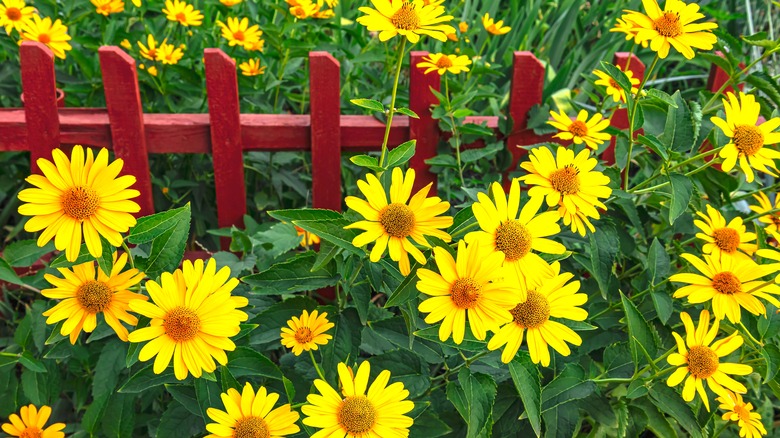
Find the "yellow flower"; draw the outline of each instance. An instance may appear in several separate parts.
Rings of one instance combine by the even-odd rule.
[[[227,25],[221,21],[217,20],[216,23],[221,29],[223,37],[228,40],[230,46],[241,46],[245,48],[251,47],[259,40],[263,33],[259,28],[259,24],[250,26],[248,18],[227,17]]]
[[[737,258],[724,255],[719,260],[709,255],[705,255],[703,260],[691,254],[680,255],[695,267],[702,275],[691,273],[681,273],[670,276],[669,281],[690,284],[677,290],[674,294],[674,298],[688,297],[688,303],[697,304],[711,300],[714,313],[717,319],[722,319],[726,316],[733,324],[741,321],[741,306],[754,315],[765,314],[766,310],[764,304],[757,298],[762,298],[780,308],[780,302],[770,294],[780,294],[780,286],[774,284],[766,285],[761,278],[778,271],[773,265],[759,265],[749,258]]]
[[[251,384],[247,382],[240,394],[235,388],[229,388],[226,393],[222,393],[221,398],[226,411],[211,407],[207,409],[207,414],[214,422],[206,425],[206,430],[211,433],[205,438],[264,437],[283,437],[300,432],[300,428],[295,424],[299,418],[299,414],[295,411],[291,411],[291,404],[284,404],[273,410],[272,409],[280,397],[277,393],[269,393],[266,388],[261,386],[256,393]]]
[[[264,74],[266,66],[260,66],[260,59],[250,59],[238,65],[244,76],[255,76]]]
[[[600,70],[594,70],[593,73],[600,78],[594,82],[597,85],[605,86],[607,95],[612,97],[614,102],[626,102],[626,92],[619,86],[617,82],[606,73]],[[638,78],[634,78],[631,70],[624,71],[632,86],[631,89],[632,96],[638,92],[638,88],[634,85],[639,85],[640,81]],[[619,70],[623,71],[622,67],[616,66]]]
[[[531,198],[544,196],[549,207],[558,206],[558,211],[563,220],[564,225],[571,226],[571,230],[584,236],[587,228],[592,232],[596,231],[588,218],[598,219],[600,215],[596,207],[606,209],[606,206],[597,198],[608,198],[613,190],[607,186],[609,178],[600,172],[593,170],[598,163],[596,159],[590,157],[587,148],[575,156],[574,151],[560,146],[555,157],[547,147],[540,147],[532,150],[528,161],[521,164],[522,168],[530,173],[519,179],[532,186],[529,191]]]
[[[739,257],[747,257],[744,253],[751,255],[757,250],[757,245],[749,243],[756,240],[756,233],[747,233],[741,217],[736,217],[727,224],[725,219],[721,213],[709,205],[706,204],[707,214],[696,212],[703,220],[694,220],[694,224],[703,232],[695,234],[697,237],[707,242],[703,247],[703,253],[710,254],[716,259],[720,259],[722,254]]]
[[[128,39],[123,39],[119,45],[127,50],[131,50],[132,49],[132,45]]]
[[[766,225],[764,228],[765,232],[769,233],[776,240],[780,242],[780,212],[768,213],[773,210],[780,209],[780,196],[775,195],[775,202],[773,206],[767,195],[761,192],[752,196],[759,202],[759,206],[755,206],[751,205],[750,208],[753,212],[764,215],[758,218],[758,221]]]
[[[666,58],[671,46],[688,59],[692,59],[695,55],[693,48],[711,50],[718,39],[711,31],[717,28],[718,24],[711,22],[693,23],[705,16],[699,12],[699,5],[695,3],[687,4],[680,0],[666,0],[664,10],[660,8],[657,0],[643,0],[643,4],[646,14],[630,10],[623,18],[635,25],[636,36],[634,40],[643,41],[649,41],[650,49],[658,53],[659,58]]]
[[[307,398],[308,403],[301,408],[304,415],[303,424],[321,429],[310,438],[325,438],[334,436],[352,438],[375,437],[408,437],[408,429],[413,423],[413,419],[405,415],[414,408],[414,402],[406,400],[409,394],[401,381],[388,385],[391,374],[386,370],[381,371],[369,387],[370,365],[368,361],[363,361],[355,374],[343,363],[338,363],[338,371],[343,397],[325,381],[320,379],[315,380],[314,384],[321,395],[309,394]]]
[[[122,341],[128,341],[128,331],[122,323],[123,322],[135,327],[138,321],[136,317],[128,313],[130,300],[135,299],[147,300],[145,296],[131,292],[130,288],[137,284],[144,278],[144,274],[133,268],[122,272],[129,258],[125,252],[117,259],[116,251],[113,255],[114,262],[110,275],[106,275],[100,268],[96,269],[93,261],[74,266],[72,269],[57,268],[64,278],[60,278],[50,274],[45,274],[45,279],[55,287],[40,291],[44,297],[63,300],[42,314],[48,317],[47,324],[55,324],[65,319],[60,331],[63,336],[69,335],[71,344],[75,343],[82,329],[89,334],[97,326],[97,314],[101,313],[108,324]]]
[[[123,0],[91,0],[91,2],[96,8],[96,12],[101,15],[108,16],[112,14],[123,12],[125,5]]]
[[[763,146],[780,142],[780,132],[774,132],[780,125],[780,117],[775,117],[757,126],[760,109],[760,105],[752,95],[739,92],[739,101],[733,93],[729,92],[723,101],[726,121],[719,117],[712,117],[711,121],[722,130],[725,135],[732,140],[720,151],[719,156],[724,159],[722,166],[723,171],[728,172],[733,169],[738,159],[740,167],[745,174],[747,182],[751,182],[755,179],[753,169],[776,176],[767,166],[777,171],[774,159],[780,158],[780,152]]]
[[[371,0],[374,7],[362,7],[358,9],[366,15],[357,18],[357,22],[366,27],[369,31],[378,32],[380,41],[386,41],[399,34],[407,38],[409,42],[414,43],[418,42],[421,35],[426,35],[443,42],[447,40],[446,35],[456,32],[452,26],[445,24],[454,18],[450,15],[441,15],[446,12],[442,5],[427,5],[421,0]]]
[[[681,312],[680,316],[686,331],[686,341],[677,332],[672,332],[676,341],[678,352],[670,354],[666,361],[672,366],[679,367],[667,378],[667,385],[671,387],[677,386],[685,379],[682,394],[683,399],[687,402],[692,402],[697,391],[709,412],[709,401],[703,385],[705,380],[709,388],[718,395],[724,395],[727,389],[740,393],[746,393],[746,387],[728,375],[749,375],[753,369],[748,365],[733,363],[721,363],[720,358],[729,355],[742,345],[743,339],[736,331],[731,335],[712,344],[718,332],[719,322],[717,318],[709,330],[710,314],[707,310],[701,310],[698,325],[695,329],[692,320],[687,312]]]
[[[155,76],[155,78],[158,74],[158,70],[156,66],[150,66],[147,70],[147,71],[151,76]]]
[[[133,5],[136,7],[140,8],[142,3],[141,0],[132,0]]]
[[[316,235],[305,230],[297,226],[295,226],[296,231],[298,236],[302,237],[300,245],[303,246],[311,246],[320,243],[320,238]]]
[[[425,247],[431,247],[425,236],[433,236],[448,242],[451,236],[442,230],[452,225],[453,221],[452,216],[439,216],[449,210],[450,204],[437,197],[427,197],[433,183],[430,183],[410,198],[415,177],[414,169],[408,169],[405,176],[399,167],[393,169],[390,190],[390,203],[388,204],[384,188],[376,176],[372,174],[366,175],[366,181],[358,180],[357,185],[367,200],[351,196],[346,197],[345,201],[348,207],[359,213],[366,219],[344,227],[361,229],[365,232],[355,237],[352,242],[357,248],[375,242],[370,254],[370,261],[377,263],[387,248],[392,260],[398,262],[400,271],[405,277],[410,271],[409,253],[422,265],[426,260],[423,254],[408,238]]]
[[[309,0],[286,0],[286,2],[289,6],[289,10],[290,14],[301,20],[306,19],[312,17],[319,11],[319,7],[313,1]]]
[[[215,259],[210,259],[204,266],[204,260],[184,261],[183,268],[170,273],[162,273],[160,284],[151,280],[146,282],[146,289],[154,303],[141,300],[131,300],[130,307],[133,311],[152,319],[149,327],[137,329],[129,334],[129,341],[135,343],[149,341],[139,352],[139,361],[147,361],[156,355],[153,370],[156,374],[162,373],[173,358],[174,372],[177,379],[184,380],[190,372],[196,378],[201,376],[203,371],[212,372],[216,369],[214,359],[222,365],[227,363],[226,351],[234,351],[235,345],[229,338],[238,334],[240,330],[239,324],[248,319],[247,314],[237,309],[244,307],[249,303],[245,297],[231,296],[231,292],[240,282],[235,278],[230,278],[230,269],[224,266],[217,272]]]
[[[627,41],[633,39],[635,44],[641,44],[645,49],[648,45],[648,40],[641,40],[637,38],[639,31],[643,28],[634,23],[630,18],[630,14],[626,14],[621,17],[616,19],[616,23],[614,27],[610,29],[610,32],[620,32],[626,34],[625,40]]]
[[[423,58],[423,62],[419,62],[416,66],[418,68],[425,68],[425,75],[436,70],[440,76],[447,72],[457,74],[469,70],[468,66],[472,64],[472,62],[467,55],[449,55],[441,53],[435,53]]]
[[[487,330],[496,331],[502,324],[511,321],[510,309],[516,304],[521,296],[516,282],[505,279],[506,273],[502,266],[504,259],[503,252],[492,252],[478,242],[467,246],[464,241],[458,241],[457,260],[452,257],[448,251],[440,247],[433,248],[434,257],[439,273],[422,268],[417,271],[419,280],[416,285],[419,291],[432,297],[421,302],[418,310],[428,314],[424,322],[431,324],[442,321],[439,330],[439,339],[445,342],[451,335],[455,344],[460,344],[464,338],[467,319],[473,336],[480,340],[485,340]]]
[[[745,403],[741,395],[730,391],[724,391],[724,393],[716,399],[721,403],[719,408],[726,411],[722,416],[722,420],[737,422],[740,429],[739,436],[747,438],[758,438],[767,434],[767,432],[761,421],[761,415],[756,412],[752,412],[753,408],[752,403]]]
[[[587,302],[587,294],[579,293],[580,281],[575,281],[565,284],[575,276],[569,273],[560,274],[560,265],[557,261],[547,268],[554,273],[550,278],[537,277],[528,283],[527,290],[523,290],[528,299],[516,301],[516,305],[510,311],[513,320],[501,327],[488,343],[488,349],[492,351],[500,348],[505,345],[501,360],[507,364],[515,357],[522,343],[525,330],[529,353],[534,363],[540,363],[544,366],[550,366],[550,356],[548,345],[565,357],[572,353],[566,342],[579,346],[582,342],[580,336],[570,328],[549,318],[560,318],[583,322],[589,316],[587,311],[579,307]],[[520,282],[522,290],[526,288],[525,282]]]
[[[139,47],[141,56],[145,58],[153,61],[157,59],[157,54],[158,46],[156,41],[152,34],[147,36],[147,47],[141,41],[137,42]],[[162,44],[166,44],[167,40],[163,40]]]
[[[494,202],[484,193],[478,193],[478,202],[472,203],[472,210],[481,230],[468,233],[465,237],[467,243],[479,242],[480,246],[494,252],[501,252],[505,257],[503,265],[508,269],[517,282],[522,282],[535,277],[549,277],[554,274],[549,265],[533,250],[550,254],[563,254],[566,249],[562,244],[546,238],[559,233],[561,229],[557,222],[560,216],[556,211],[538,213],[542,201],[541,197],[533,198],[520,209],[521,190],[518,179],[513,179],[511,185],[508,198],[498,181],[492,184]],[[524,289],[521,289],[520,301],[524,301]]]
[[[3,0],[0,4],[0,26],[3,26],[9,36],[13,29],[21,32],[27,22],[30,21],[35,13],[35,8],[31,6],[26,6],[24,0]]]
[[[583,109],[578,113],[577,117],[573,122],[561,109],[560,114],[550,110],[550,114],[554,120],[546,122],[561,131],[553,137],[565,140],[571,140],[576,144],[582,144],[583,142],[589,147],[594,150],[598,149],[598,145],[610,140],[611,136],[601,131],[609,127],[609,120],[604,118],[600,113],[595,113],[588,121],[588,115],[587,111]]]
[[[6,423],[2,424],[2,430],[9,435],[14,437],[29,438],[39,437],[40,438],[64,438],[65,434],[61,430],[67,426],[63,423],[55,423],[44,429],[44,426],[49,419],[52,411],[50,407],[44,404],[38,411],[35,405],[31,404],[29,406],[21,406],[20,415],[15,414],[11,414],[9,418],[10,423]]]
[[[166,0],[165,6],[162,10],[168,20],[177,22],[184,26],[200,26],[204,17],[202,13],[191,5],[181,0]]]
[[[496,22],[490,17],[487,12],[482,18],[482,23],[486,31],[494,35],[503,35],[507,33],[512,29],[508,26],[503,26],[504,22],[502,19]]]
[[[458,24],[458,28],[461,33],[465,33],[468,31],[469,27],[468,23],[462,21]]]
[[[327,320],[327,313],[318,314],[318,310],[314,310],[310,315],[308,311],[304,310],[300,317],[293,316],[287,323],[289,327],[283,327],[281,330],[281,344],[288,348],[292,348],[294,354],[298,356],[304,351],[317,350],[320,345],[326,345],[328,341],[333,338],[329,335],[324,333],[335,326]]]
[[[177,64],[182,57],[183,57],[183,53],[182,49],[171,44],[167,44],[164,40],[156,52],[156,59],[164,64],[172,65]]]
[[[45,159],[38,159],[37,163],[44,175],[31,175],[25,180],[38,188],[23,189],[18,196],[23,203],[18,210],[20,214],[33,217],[24,225],[27,232],[43,231],[38,239],[38,246],[44,246],[54,237],[56,250],[66,250],[67,261],[76,261],[82,241],[82,227],[84,240],[91,255],[97,258],[102,254],[101,235],[115,248],[122,244],[122,234],[137,222],[131,213],[139,212],[140,206],[129,199],[139,196],[139,191],[128,188],[136,182],[135,176],[127,175],[116,178],[123,166],[123,160],[118,159],[108,164],[108,151],[103,147],[95,158],[91,149],[87,149],[85,157],[84,148],[78,145],[73,148],[70,160],[60,148],[53,151],[53,162]]]
[[[330,8],[334,8],[339,4],[338,0],[317,0],[317,4],[320,8],[326,5]]]
[[[59,19],[52,22],[51,18],[47,17],[42,19],[37,15],[33,15],[31,20],[25,21],[22,31],[22,36],[23,40],[32,41],[37,41],[47,46],[52,51],[54,55],[62,59],[65,59],[65,52],[71,50],[72,48],[68,41],[72,38],[67,34],[68,28],[62,24]]]
[[[231,7],[241,3],[242,0],[220,0],[220,4],[221,3],[226,6]]]

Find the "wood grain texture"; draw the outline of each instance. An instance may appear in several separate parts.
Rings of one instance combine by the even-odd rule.
[[[441,86],[441,77],[436,71],[426,75],[423,69],[416,67],[428,53],[424,51],[411,51],[410,70],[409,108],[418,115],[419,119],[409,118],[409,135],[411,139],[417,139],[416,152],[409,162],[411,168],[415,170],[416,176],[413,190],[416,191],[433,182],[430,194],[432,196],[437,194],[436,175],[430,171],[430,166],[425,164],[425,160],[432,158],[437,155],[437,149],[441,134],[439,130],[437,121],[431,117],[431,106],[438,103],[438,98],[429,90],[433,89],[439,91]]]
[[[26,133],[24,141],[25,149],[31,151],[31,171],[34,173],[39,171],[37,160],[41,158],[51,160],[51,152],[60,146],[60,124],[58,114],[57,93],[53,53],[43,44],[38,42],[24,41],[20,49],[22,86],[24,93],[24,124],[20,129]],[[19,134],[11,135],[15,141],[20,141]]]
[[[633,76],[641,81],[645,74],[646,67],[637,56],[628,52],[616,52],[613,58],[613,64],[622,68],[624,71],[629,70],[632,72]],[[616,111],[610,123],[614,127],[623,130],[628,128],[629,124],[627,111],[624,107]],[[605,161],[605,164],[609,166],[615,164],[615,149],[616,139],[613,137],[605,150],[601,153],[601,160]],[[611,102],[612,97],[604,97],[605,99],[609,98]]]
[[[312,201],[313,207],[341,211],[342,196],[341,185],[341,155],[340,98],[340,63],[327,52],[311,52],[309,56],[310,112],[310,118],[312,177]]]

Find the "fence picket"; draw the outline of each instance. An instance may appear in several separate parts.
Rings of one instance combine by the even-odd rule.
[[[628,52],[616,52],[613,59],[613,64],[622,68],[624,71],[629,70],[633,73],[633,77],[641,81],[645,74],[646,67],[636,55]],[[629,125],[627,109],[621,108],[616,111],[611,120],[611,126],[621,129],[627,129]],[[606,162],[606,165],[611,165],[615,163],[615,152],[616,138],[611,138],[609,146],[604,151],[601,156],[601,159]],[[604,99],[613,99],[605,96]]]
[[[341,211],[342,194],[341,189],[341,151],[340,98],[340,63],[327,52],[311,52],[309,56],[310,66],[310,85],[311,143],[312,179],[312,205],[316,208],[324,208]]]
[[[31,169],[34,173],[39,171],[36,161],[40,158],[45,158],[51,160],[51,151],[60,146],[60,124],[57,103],[56,81],[54,67],[54,57],[51,51],[42,43],[29,41],[24,41],[20,49],[22,86],[24,91],[24,114],[27,138],[27,147],[31,154]]]
[[[416,176],[413,190],[416,191],[433,182],[430,194],[434,196],[437,192],[436,175],[430,171],[430,166],[425,164],[425,160],[432,158],[437,155],[437,148],[441,134],[437,121],[432,118],[430,109],[431,105],[437,104],[438,100],[430,89],[440,90],[441,82],[441,77],[438,73],[424,74],[424,70],[416,67],[418,63],[423,61],[423,57],[429,54],[424,51],[412,51],[410,61],[410,74],[409,107],[418,115],[419,119],[409,118],[409,138],[417,140],[415,154],[410,161],[410,167],[415,170]]]

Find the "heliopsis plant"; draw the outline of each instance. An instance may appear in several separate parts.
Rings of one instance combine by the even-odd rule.
[[[13,30],[21,32],[25,25],[35,14],[35,7],[25,4],[24,0],[3,0],[0,3],[0,26],[4,27],[7,34],[10,35]]]
[[[455,33],[455,29],[447,23],[453,19],[452,15],[447,15],[443,6],[434,4],[426,5],[423,0],[371,0],[373,7],[364,6],[359,8],[360,12],[367,14],[357,18],[357,22],[366,27],[369,31],[378,32],[378,36],[381,41],[386,41],[397,35],[404,37],[411,43],[415,43],[419,41],[421,35],[426,35],[443,42],[447,40],[446,34]]]
[[[753,412],[754,406],[749,402],[745,402],[741,394],[730,391],[726,391],[716,400],[721,403],[718,407],[726,412],[722,416],[722,420],[732,421],[737,423],[740,429],[739,436],[747,438],[758,438],[767,435],[767,431],[761,421],[761,416],[758,412]]]
[[[598,149],[598,145],[610,140],[611,136],[603,131],[609,127],[609,120],[603,118],[599,112],[588,118],[588,112],[582,109],[578,114],[575,120],[572,120],[561,110],[560,114],[550,110],[553,120],[546,122],[561,131],[553,137],[565,140],[572,140],[574,144],[580,144],[584,143],[593,150]]]
[[[246,61],[239,64],[239,68],[244,76],[249,76],[249,77],[261,75],[265,72],[267,66],[261,66],[261,62],[260,59],[250,59]]]
[[[604,86],[607,95],[612,97],[615,103],[621,102],[626,104],[626,92],[615,80],[606,73],[600,70],[594,70],[593,73],[599,78],[595,82],[596,85]],[[624,70],[619,66],[615,66],[626,75],[631,85],[631,94],[634,95],[638,92],[638,88],[636,86],[640,84],[639,78],[634,78],[632,70]],[[571,122],[564,120],[566,124]],[[607,124],[605,127],[609,125],[607,120]],[[555,117],[554,112],[552,117]]]
[[[502,20],[495,21],[494,19],[490,17],[487,12],[482,18],[482,22],[483,26],[488,33],[495,35],[503,35],[508,33],[512,28],[508,26],[504,26],[504,21]]]
[[[758,247],[754,242],[756,238],[755,233],[746,232],[746,228],[741,217],[736,217],[727,223],[725,219],[721,213],[708,204],[706,208],[706,214],[699,212],[695,213],[703,220],[694,220],[694,224],[702,231],[695,236],[707,242],[703,247],[703,253],[710,254],[718,260],[723,255],[735,257],[743,257],[754,254]]]
[[[60,19],[53,20],[48,17],[41,18],[37,14],[33,14],[29,20],[24,21],[21,31],[22,39],[28,41],[37,41],[47,46],[57,58],[65,59],[65,52],[70,51],[72,47],[69,42],[71,38],[68,34],[68,27],[62,24]]]
[[[780,198],[775,193],[775,200],[773,204],[765,193],[761,192],[753,195],[753,196],[758,203],[758,205],[751,205],[750,209],[757,214],[759,214],[758,221],[764,225],[764,231],[773,237],[776,241],[780,242]]]
[[[662,9],[659,5],[657,0],[643,0],[645,13],[629,11],[625,19],[633,24],[637,41],[648,41],[650,49],[658,53],[659,58],[667,58],[671,46],[688,59],[693,59],[695,55],[694,48],[711,51],[718,38],[711,32],[719,26],[713,22],[696,22],[705,16],[699,12],[699,5],[695,3],[687,4],[680,0],[666,0]]]
[[[205,413],[215,422],[206,425],[206,430],[211,433],[206,438],[263,437],[283,437],[297,433],[301,430],[296,423],[299,418],[299,414],[291,409],[290,404],[284,404],[274,409],[280,397],[277,393],[270,392],[262,385],[256,392],[248,381],[240,392],[234,388],[230,388],[220,395],[225,411],[210,406]]]
[[[304,351],[318,350],[319,346],[327,344],[332,337],[327,331],[334,327],[334,324],[328,321],[327,316],[327,312],[319,313],[316,309],[310,313],[305,309],[299,317],[293,316],[287,323],[288,327],[282,327],[281,332],[281,341],[284,346],[292,349],[293,353],[298,356]]]
[[[218,20],[215,22],[221,29],[223,38],[227,39],[230,46],[241,46],[245,48],[249,48],[260,40],[263,33],[257,24],[250,25],[248,18],[228,17],[226,23]]]
[[[176,22],[183,26],[200,26],[204,17],[203,14],[192,5],[180,0],[166,0],[162,13],[165,14],[167,19],[173,22]]]
[[[441,53],[435,53],[423,58],[423,62],[417,63],[417,68],[425,69],[425,74],[426,74],[436,71],[440,76],[447,72],[454,74],[470,71],[468,66],[473,62],[465,55],[449,55]]]
[[[95,7],[98,14],[103,15],[107,17],[112,14],[123,12],[125,5],[123,0],[90,0]]]
[[[51,416],[52,408],[44,404],[39,410],[35,405],[31,404],[26,406],[21,407],[19,414],[14,413],[9,416],[9,423],[2,424],[2,430],[9,435],[13,437],[28,438],[38,437],[43,438],[64,438],[65,434],[61,431],[67,426],[63,423],[55,423],[45,428],[45,426]]]

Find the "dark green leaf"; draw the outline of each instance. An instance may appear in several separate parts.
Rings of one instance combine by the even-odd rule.
[[[666,381],[658,381],[650,387],[649,393],[652,401],[663,412],[671,416],[692,436],[696,438],[703,437],[702,428],[699,424],[689,404],[683,401],[680,395],[672,389],[666,385]]]
[[[5,259],[0,258],[0,280],[9,283],[19,285],[23,285],[25,284]]]
[[[669,207],[669,223],[673,225],[677,218],[687,210],[693,191],[693,186],[690,178],[684,175],[676,173],[670,173],[669,177],[671,189],[671,203]]]
[[[250,348],[244,347],[238,347],[233,351],[228,353],[228,362],[227,367],[235,378],[246,376],[260,376],[280,380],[282,379],[282,373],[278,366],[262,354]]]
[[[265,271],[241,278],[242,280],[254,288],[253,293],[261,295],[290,293],[315,290],[336,284],[340,277],[335,268],[335,264],[331,263],[314,272],[310,271],[317,257],[317,253],[313,251],[308,251],[273,265]]]
[[[513,361],[509,363],[509,371],[515,386],[523,403],[526,417],[527,416],[532,427],[538,437],[541,433],[541,391],[540,374],[537,366],[531,361],[530,357],[526,352],[515,357]]]
[[[667,150],[681,153],[690,151],[694,145],[695,136],[693,120],[688,106],[682,97],[679,90],[672,96],[677,107],[669,106],[663,133],[659,136],[659,140],[665,145]]]
[[[541,408],[543,413],[567,403],[587,397],[596,390],[596,385],[591,381],[585,378],[585,373],[580,365],[569,363],[560,374],[543,388],[541,396]]]
[[[332,210],[322,209],[305,208],[303,209],[275,210],[267,212],[270,216],[280,221],[287,222],[291,222],[301,220],[306,221],[329,220],[341,219],[342,217],[340,213]]]
[[[468,426],[466,438],[478,438],[484,430],[490,431],[492,427],[492,409],[496,394],[496,385],[493,379],[488,375],[476,373],[472,374],[468,368],[462,368],[458,374],[458,382],[450,381],[447,386],[447,397],[455,407]]]
[[[397,146],[388,152],[386,168],[389,169],[402,165],[409,161],[414,154],[416,149],[416,140],[410,140]]]
[[[127,239],[129,243],[138,244],[150,242],[160,237],[171,229],[186,226],[188,231],[191,214],[189,202],[183,207],[139,218],[135,226],[131,229]]]
[[[358,166],[366,168],[372,171],[378,172],[382,172],[386,170],[384,167],[380,167],[376,158],[372,156],[368,155],[358,155],[350,157],[350,161],[354,164]]]
[[[644,349],[650,356],[655,356],[657,349],[656,339],[647,322],[643,316],[632,302],[620,291],[621,300],[626,316],[632,356],[637,367],[640,362],[642,357],[644,356],[640,348]]]
[[[39,247],[33,238],[28,240],[22,240],[14,242],[6,246],[2,251],[3,257],[11,267],[25,267],[33,265],[37,261],[44,255],[55,250],[53,240],[42,247]]]
[[[766,343],[761,350],[761,353],[766,363],[766,370],[764,378],[764,384],[774,379],[778,372],[780,365],[780,349],[775,345],[770,343]]]
[[[135,394],[140,393],[150,388],[170,383],[182,383],[174,376],[172,368],[169,367],[160,374],[155,374],[153,371],[153,364],[150,364],[139,371],[128,379],[129,380],[120,387],[118,391],[119,393],[130,394]]]

